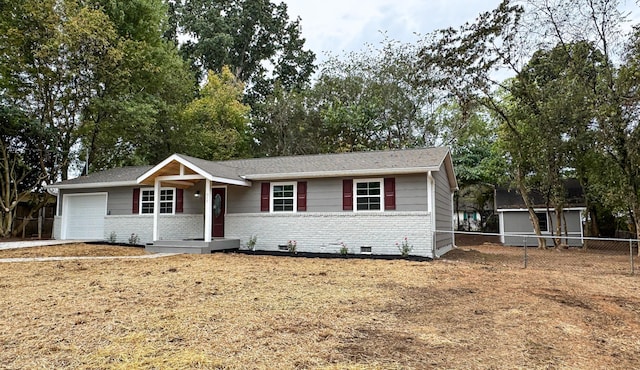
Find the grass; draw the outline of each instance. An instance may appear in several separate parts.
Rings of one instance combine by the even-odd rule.
[[[573,251],[530,251],[531,268],[521,269],[521,249],[483,245],[454,250],[445,259],[429,262],[297,258],[227,254],[183,255],[151,260],[112,260],[17,263],[0,264],[0,368],[78,368],[83,369],[180,368],[308,368],[312,369],[469,368],[634,368],[640,355],[640,277],[625,275],[624,256],[604,255],[591,256]],[[78,254],[124,253],[133,250],[122,247],[77,245]],[[40,255],[72,254],[72,246],[42,248]]]

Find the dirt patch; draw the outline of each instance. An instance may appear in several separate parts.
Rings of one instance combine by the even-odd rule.
[[[603,256],[584,267],[584,253],[533,251],[533,260],[563,258],[561,262],[523,269],[516,248],[502,249],[495,246],[474,246],[453,251],[447,258],[431,262],[297,258],[227,254],[173,256],[157,260],[74,261],[7,264],[0,269],[0,368],[229,368],[376,369],[399,368],[635,368],[640,354],[640,277],[620,273],[602,274],[603,266],[617,266],[616,256]]]

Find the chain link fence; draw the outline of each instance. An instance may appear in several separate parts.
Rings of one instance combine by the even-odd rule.
[[[546,249],[539,248],[539,236],[523,234],[499,234],[472,232],[437,231],[437,233],[454,234],[456,248],[442,257],[448,259],[467,260],[471,262],[488,264],[495,263],[510,267],[544,269],[562,271],[570,271],[604,274],[635,274],[640,262],[637,239],[583,237],[577,236],[568,236],[556,237],[549,235],[542,236],[546,243]]]

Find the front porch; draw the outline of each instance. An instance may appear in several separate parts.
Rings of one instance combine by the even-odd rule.
[[[250,182],[240,177],[233,168],[195,158],[174,154],[138,178],[136,182],[141,185],[153,186],[153,191],[147,191],[155,196],[151,198],[152,206],[147,208],[152,209],[152,243],[148,243],[145,249],[150,252],[205,254],[215,250],[236,249],[240,247],[240,240],[225,238],[226,193],[229,186],[251,187]],[[192,236],[195,224],[183,225],[175,224],[176,213],[195,213],[200,215],[201,234]],[[188,192],[194,196],[187,201],[183,195]],[[169,187],[164,199],[161,191],[164,187]],[[161,217],[160,213],[170,213]],[[173,193],[170,189],[178,189]],[[190,231],[185,235],[185,229]],[[205,195],[201,197],[201,190]]]
[[[240,246],[240,239],[217,238],[207,242],[203,240],[161,240],[150,243],[145,246],[145,251],[153,253],[174,253],[197,254],[208,254],[214,251],[223,250],[238,249]]]

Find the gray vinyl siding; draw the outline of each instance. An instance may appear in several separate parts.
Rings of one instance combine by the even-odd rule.
[[[342,202],[343,198],[343,182],[341,178],[325,178],[321,179],[315,179],[307,181],[307,212],[338,212],[343,210]]]
[[[442,164],[439,171],[433,173],[435,185],[435,214],[436,226],[435,230],[444,231],[453,231],[453,219],[452,206],[451,189],[444,164]],[[439,248],[453,244],[453,234],[444,232],[436,232],[436,247]]]
[[[527,210],[520,210],[518,211],[509,211],[503,212],[504,230],[501,231],[505,234],[505,245],[523,246],[526,238],[527,246],[532,246],[537,245],[537,241],[533,237],[534,233],[532,224]],[[565,217],[567,224],[567,230],[570,237],[579,239],[582,235],[581,222],[581,211],[577,210],[565,211]],[[552,227],[555,233],[555,227],[556,221],[555,216],[555,212],[551,211],[547,218],[548,230],[542,230],[542,234],[546,235],[550,235]],[[578,239],[570,239],[567,244],[573,246],[582,245],[582,241]],[[510,236],[507,234],[517,234],[523,236]],[[553,243],[548,236],[548,243]],[[543,213],[546,211],[537,211],[536,213]],[[562,231],[564,236],[564,226]]]
[[[400,176],[396,177],[396,211],[428,211],[427,178],[427,174],[417,174],[415,175]]]
[[[533,227],[529,215],[528,211],[519,211],[517,212],[506,212],[504,219],[504,231],[511,233],[533,233]]]
[[[321,178],[302,180],[307,182],[307,212],[343,212],[342,204],[343,178]],[[427,211],[427,195],[426,174],[396,176],[396,211]],[[228,208],[227,213],[235,214],[260,212],[261,188],[261,182],[254,182],[251,187],[228,187]]]
[[[533,226],[530,220],[528,211],[524,210],[520,211],[512,211],[504,212],[505,215],[504,220],[504,231],[513,233],[518,232],[525,233],[529,233],[533,232]],[[570,211],[565,211],[565,216],[567,224],[568,233],[581,232],[581,227],[580,222],[581,212],[576,210],[572,210]],[[555,218],[555,212],[551,211],[547,218],[548,229],[555,228],[556,219]],[[535,213],[545,213],[545,211],[538,211]]]
[[[227,187],[227,213],[232,214],[253,213],[260,212],[261,190],[261,182],[253,182],[252,187],[232,186]]]
[[[131,215],[133,207],[133,189],[138,187],[132,187],[95,188],[87,189],[69,189],[60,191],[60,200],[63,194],[75,194],[90,193],[107,192],[107,211],[108,215]],[[204,204],[204,185],[198,182],[194,187],[184,190],[183,199],[183,214],[203,214]],[[58,215],[62,215],[62,201],[58,206]],[[194,194],[198,189],[202,196],[199,198],[195,198]],[[140,188],[148,188],[146,187],[139,187]]]

